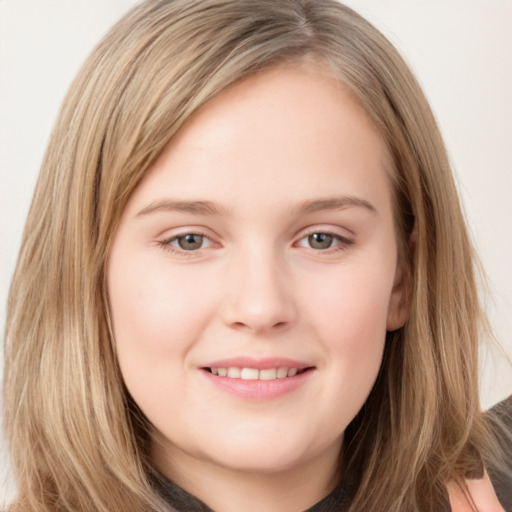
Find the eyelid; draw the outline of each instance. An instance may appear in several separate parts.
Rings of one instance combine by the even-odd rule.
[[[196,257],[205,250],[215,246],[220,247],[219,243],[215,241],[214,237],[210,234],[204,228],[191,226],[186,226],[188,227],[179,228],[178,232],[171,233],[172,235],[164,237],[156,242],[159,247],[171,253],[180,257]],[[202,247],[195,250],[189,250],[183,249],[172,243],[173,242],[188,235],[197,235],[210,242],[207,247]]]
[[[334,237],[339,243],[332,247],[323,250],[310,248],[312,250],[318,253],[325,253],[334,252],[345,249],[354,243],[354,239],[340,233],[336,228],[319,225],[311,226],[300,232],[294,243],[295,247],[301,241],[314,234],[325,234]],[[306,246],[298,245],[300,247],[304,247]]]
[[[322,233],[331,235],[341,239],[349,241],[353,241],[354,234],[350,230],[336,226],[324,224],[315,224],[300,230],[296,238],[301,239],[307,236],[317,233]]]

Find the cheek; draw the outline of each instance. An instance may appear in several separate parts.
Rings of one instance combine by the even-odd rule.
[[[339,419],[345,425],[353,418],[365,401],[375,381],[381,364],[386,335],[386,322],[391,286],[390,279],[382,278],[387,274],[371,271],[367,267],[361,272],[354,271],[337,281],[333,279],[329,289],[312,297],[311,310],[314,324],[326,356],[326,366],[332,369],[331,381],[333,386],[332,391],[344,406],[338,413],[344,417]]]
[[[325,333],[325,339],[332,343],[332,349],[360,351],[372,345],[381,343],[385,336],[387,314],[391,289],[391,285],[388,279],[383,279],[381,273],[369,271],[366,267],[362,272],[352,272],[338,280],[334,279],[328,289],[317,293],[311,298],[312,314],[316,319],[316,323]]]
[[[189,273],[177,271],[171,271],[166,263],[134,259],[125,262],[122,258],[116,258],[108,276],[108,284],[110,308],[119,361],[123,372],[137,368],[139,373],[146,367],[155,370],[170,363],[169,356],[173,356],[171,363],[176,364],[182,362],[188,350],[200,336],[205,324],[211,316],[215,302],[208,291],[197,288],[201,283]]]
[[[108,275],[108,285],[110,309],[118,360],[124,382],[128,390],[141,409],[152,422],[163,416],[170,421],[162,402],[163,393],[170,404],[184,400],[187,378],[188,354],[204,331],[204,325],[209,321],[215,302],[208,292],[197,287],[201,285],[200,276],[180,271],[171,271],[165,261],[157,262],[145,258],[126,260],[122,257],[126,252],[111,257],[112,264]]]

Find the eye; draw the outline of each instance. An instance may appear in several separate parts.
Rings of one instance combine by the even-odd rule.
[[[307,239],[308,243],[311,248],[320,250],[325,249],[332,247],[332,245],[336,240],[333,235],[325,233],[315,233],[308,236]]]
[[[206,237],[202,235],[193,233],[190,233],[176,238],[171,242],[176,242],[178,246],[182,249],[187,251],[191,251],[196,250],[202,248]]]
[[[203,234],[190,232],[167,239],[158,243],[165,249],[177,253],[184,253],[186,252],[191,253],[213,246],[214,242],[210,238]]]
[[[343,249],[350,245],[352,241],[342,236],[333,233],[325,232],[315,232],[301,238],[297,244],[299,247],[305,247],[313,249],[317,251],[326,251],[330,249]]]

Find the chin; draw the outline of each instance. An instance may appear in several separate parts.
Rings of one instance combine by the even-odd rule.
[[[312,439],[295,438],[289,434],[280,433],[274,437],[258,434],[252,436],[232,437],[224,442],[215,445],[216,450],[208,450],[207,455],[215,464],[241,472],[266,474],[284,472],[299,466],[306,461],[314,457],[318,452],[322,452],[325,448],[321,446],[317,446]]]
[[[283,451],[279,453],[273,453],[269,450],[245,450],[241,453],[240,449],[237,453],[231,453],[215,460],[216,465],[221,466],[226,469],[235,470],[238,472],[246,473],[275,474],[288,471],[296,467],[300,466],[303,461],[303,457],[297,455],[297,453],[288,453]]]

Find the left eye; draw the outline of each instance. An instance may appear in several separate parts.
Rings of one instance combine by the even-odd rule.
[[[178,248],[185,251],[193,251],[198,250],[210,245],[211,241],[205,236],[200,234],[192,233],[187,233],[187,234],[173,238],[167,242],[168,244]]]
[[[317,232],[304,237],[299,241],[298,245],[302,247],[308,247],[317,250],[324,250],[332,248],[342,243],[349,243],[340,236],[328,233],[321,232]]]

